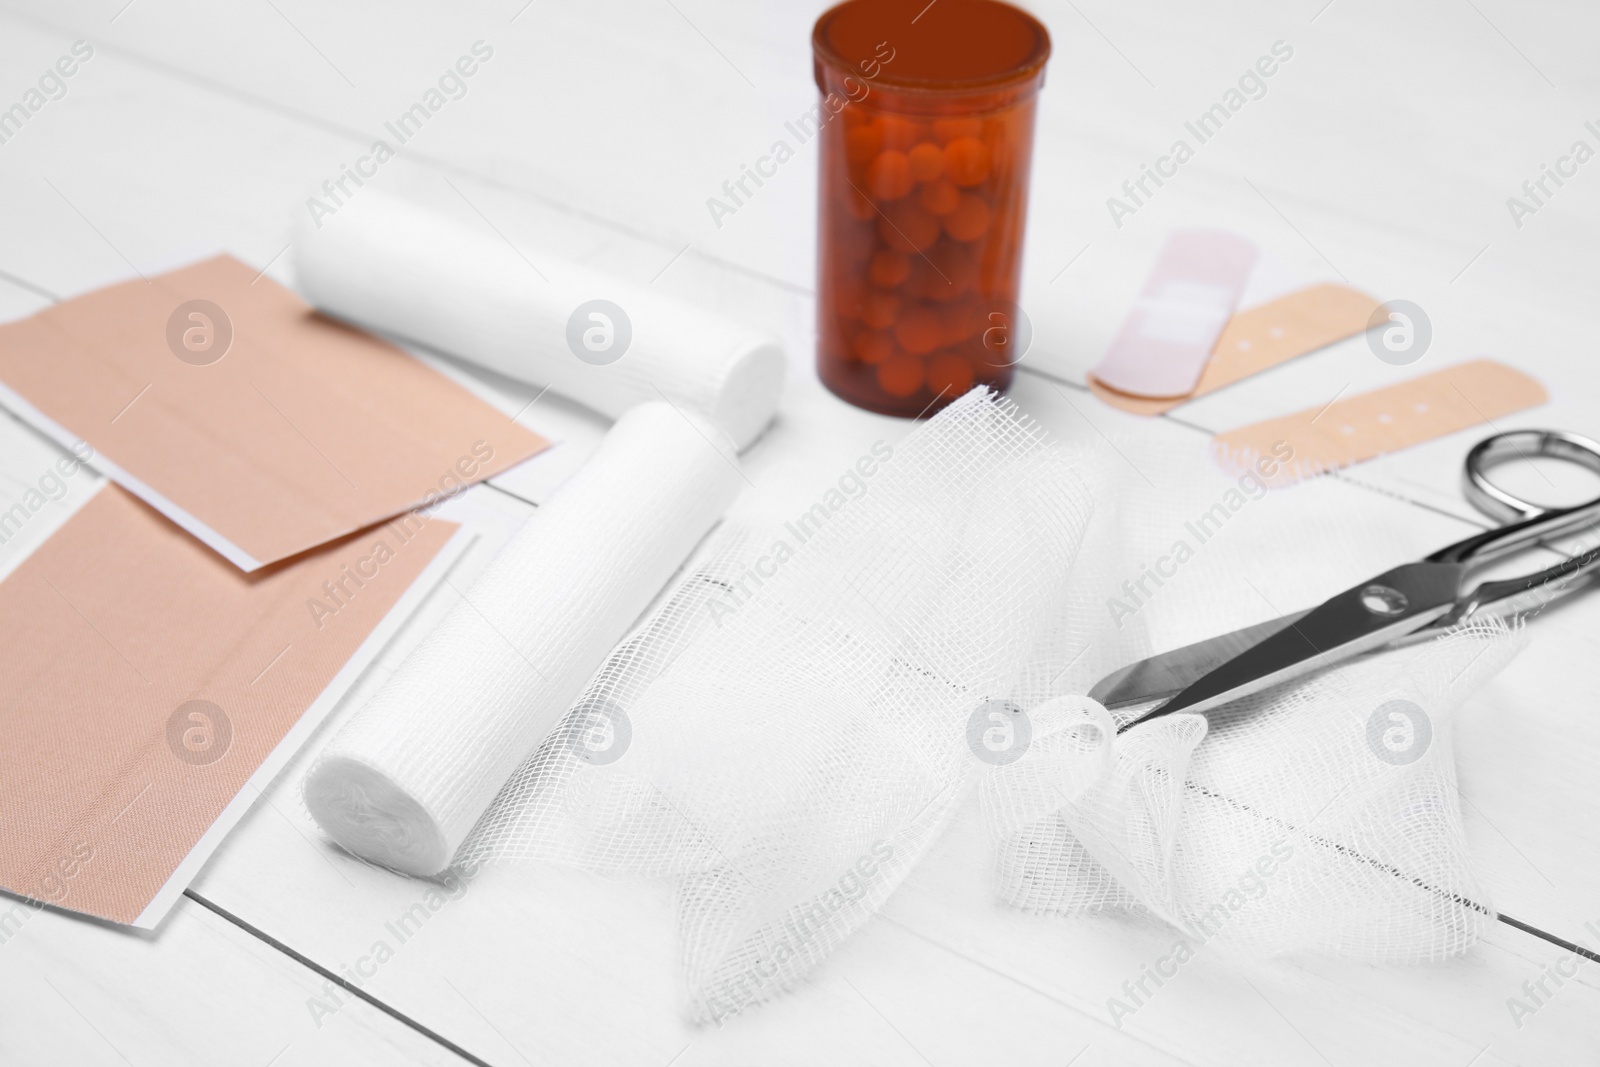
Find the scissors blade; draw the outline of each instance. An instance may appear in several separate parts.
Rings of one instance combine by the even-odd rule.
[[[1309,608],[1161,653],[1130,664],[1105,676],[1090,689],[1088,695],[1109,710],[1116,710],[1143,703],[1171,698],[1202,677],[1257,643],[1309,614]]]
[[[1179,711],[1203,712],[1386,643],[1424,627],[1455,607],[1466,565],[1460,563],[1421,562],[1404,565],[1334,596],[1289,625],[1273,633],[1191,683],[1177,695],[1134,721]]]

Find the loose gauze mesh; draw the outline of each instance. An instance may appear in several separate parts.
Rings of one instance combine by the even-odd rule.
[[[1202,453],[1124,443],[1083,449],[1050,443],[1007,403],[977,389],[875,457],[866,490],[770,532],[726,528],[712,538],[651,615],[615,647],[561,723],[513,772],[454,857],[457,862],[557,861],[604,873],[664,877],[676,886],[690,1015],[718,1021],[799,981],[881,906],[965,801],[981,803],[995,843],[997,893],[1014,906],[1054,916],[1110,907],[1150,911],[1198,938],[1247,953],[1318,949],[1383,960],[1439,958],[1469,945],[1492,912],[1467,867],[1450,754],[1450,713],[1515,651],[1517,638],[1491,625],[1346,664],[1233,705],[1215,718],[1176,714],[1115,735],[1117,719],[1082,694],[1105,673],[1143,655],[1301,608],[1430,547],[1415,532],[1357,520],[1366,491],[1327,477],[1270,494],[1249,475],[1220,473]]]
[[[1059,700],[1033,716],[1033,742],[1024,758],[996,769],[982,782],[982,803],[995,843],[1000,898],[1023,909],[1056,914],[1103,908],[1146,908],[1203,942],[1247,956],[1311,949],[1372,960],[1415,962],[1451,956],[1472,943],[1495,913],[1468,866],[1449,734],[1454,710],[1519,650],[1524,637],[1492,621],[1351,662],[1229,705],[1207,717],[1179,714],[1141,724],[1103,747],[1101,738],[1151,704],[1110,715],[1087,698]],[[1292,448],[1261,455],[1174,459],[1138,442],[1125,442],[1109,461],[1126,475],[1096,501],[1120,517],[1114,580],[1087,566],[1074,575],[1075,596],[1094,597],[1100,625],[1087,630],[1092,644],[1136,625],[1154,648],[1167,649],[1309,606],[1373,574],[1439,547],[1431,535],[1397,527],[1360,506],[1368,491],[1327,476],[1268,493],[1259,475],[1296,467]],[[1043,697],[1085,692],[1076,684]]]
[[[785,374],[784,354],[777,342],[716,313],[574,263],[543,257],[543,277],[513,248],[491,232],[474,229],[377,190],[366,190],[317,227],[304,226],[294,240],[295,283],[305,298],[327,313],[557,392],[614,418],[639,403],[663,398],[701,413],[723,428],[741,450],[756,438],[775,414]],[[569,320],[578,314],[578,337],[597,323],[579,309],[599,299],[608,301],[622,313],[602,309],[611,321],[609,338],[594,335],[608,350],[580,359],[569,339]]]
[[[1175,714],[1115,736],[1116,719],[1082,694],[1107,671],[1161,648],[1304,607],[1393,562],[1406,548],[1381,526],[1329,521],[1364,491],[1326,479],[1270,495],[1247,478],[1133,444],[1081,450],[1050,444],[1006,403],[975,390],[896,444],[862,495],[805,530],[723,530],[652,617],[615,650],[561,726],[513,775],[457,855],[458,862],[557,860],[608,874],[653,874],[676,883],[691,1015],[716,1021],[795,983],[867,919],[906,876],[975,782],[995,841],[998,895],[1017,907],[1054,914],[1113,907],[1149,910],[1189,933],[1247,953],[1317,948],[1375,959],[1431,959],[1461,950],[1492,913],[1468,871],[1453,781],[1448,718],[1457,703],[1508,659],[1516,643],[1494,626],[1349,664],[1232,706],[1208,735],[1204,717]],[[1007,719],[1032,736],[1011,762],[987,748],[987,729]],[[1167,578],[1137,584],[1153,567]]]
[[[1460,820],[1450,739],[1450,716],[1465,696],[1500,669],[1517,647],[1503,626],[1484,624],[1423,645],[1366,659],[1230,705],[1207,733],[1205,718],[1181,713],[1142,724],[1103,746],[1111,717],[1086,697],[1048,724],[1035,723],[1035,744],[1025,759],[996,771],[982,784],[984,811],[996,839],[1000,898],[1027,910],[1061,914],[1095,908],[1141,906],[1181,928],[1194,940],[1247,956],[1311,949],[1376,961],[1421,962],[1459,953],[1476,940],[1494,912],[1470,872]]]
[[[1069,602],[1067,580],[1091,515],[1090,488],[1066,452],[1052,448],[1008,406],[974,391],[892,449],[870,481],[870,491],[794,530],[730,541],[695,569],[660,613],[613,654],[566,724],[512,779],[464,848],[465,856],[560,858],[610,872],[632,871],[671,876],[678,887],[686,972],[694,1015],[717,1019],[793,984],[877,909],[943,827],[977,765],[962,738],[976,706],[1014,694],[1041,642]],[[584,737],[600,728],[612,747],[623,715],[630,741],[618,759],[596,766]]]

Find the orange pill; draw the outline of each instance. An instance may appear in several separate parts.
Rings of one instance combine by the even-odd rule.
[[[980,184],[989,175],[991,158],[987,146],[975,137],[966,136],[954,139],[946,145],[943,151],[946,175],[958,186],[968,187]]]
[[[869,125],[861,125],[846,130],[846,158],[853,163],[864,163],[872,159],[882,148],[882,131]]]
[[[954,184],[944,179],[940,179],[923,186],[919,195],[919,203],[931,213],[938,216],[947,215],[957,207],[961,194]]]
[[[982,131],[982,120],[970,118],[947,118],[933,121],[933,130],[940,144],[947,144],[959,138],[976,138]]]
[[[972,387],[974,376],[970,363],[960,355],[942,351],[928,359],[926,370],[926,382],[931,392],[943,394],[947,399],[964,394]]]
[[[914,146],[907,156],[913,178],[919,182],[928,182],[939,178],[944,168],[944,157],[940,147],[930,142],[923,142]]]
[[[868,195],[883,201],[893,201],[901,199],[910,193],[915,184],[912,177],[908,158],[905,153],[891,149],[879,153],[868,166],[866,177]]]
[[[941,231],[940,220],[913,202],[904,202],[891,205],[877,223],[879,236],[890,249],[906,253],[920,252],[931,246],[939,239]]]
[[[939,347],[944,335],[944,326],[938,313],[932,309],[920,306],[909,307],[897,320],[894,329],[895,340],[905,352],[915,355],[925,354]]]
[[[958,241],[970,242],[978,240],[986,233],[990,225],[991,213],[988,203],[982,198],[972,194],[962,194],[956,209],[944,217],[943,224],[945,231]]]
[[[886,288],[892,288],[901,284],[907,277],[911,269],[911,263],[907,256],[900,252],[888,249],[880,249],[873,254],[868,269],[869,278],[877,285]]]
[[[871,126],[877,130],[884,148],[902,151],[909,149],[918,139],[918,127],[908,120],[894,115],[883,114],[875,118]]]
[[[982,309],[977,300],[968,297],[946,306],[941,317],[941,324],[944,331],[942,344],[949,346],[956,346],[980,333],[986,324]]]
[[[880,290],[870,290],[862,300],[862,320],[869,326],[875,328],[886,328],[895,322],[899,306],[899,297],[894,294]]]
[[[853,353],[861,362],[871,365],[878,365],[893,357],[897,351],[892,335],[885,331],[862,331],[856,338],[852,346]]]
[[[921,360],[910,356],[900,355],[888,360],[877,367],[876,375],[878,383],[885,392],[895,397],[907,397],[916,393],[923,383],[923,368]]]

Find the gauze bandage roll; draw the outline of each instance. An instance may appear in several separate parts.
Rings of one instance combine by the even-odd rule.
[[[716,430],[662,402],[636,406],[614,424],[594,457],[529,520],[437,628],[325,749],[307,775],[303,793],[308,810],[330,837],[363,858],[406,873],[427,876],[441,871],[506,780],[566,713],[596,669],[730,505],[741,481],[731,447]]]
[[[552,390],[613,418],[641,402],[665,398],[703,413],[725,430],[741,451],[757,437],[775,414],[786,370],[778,343],[725,317],[576,264],[543,258],[540,272],[504,241],[375,190],[365,190],[318,229],[304,229],[294,242],[295,281],[304,297],[326,313]]]

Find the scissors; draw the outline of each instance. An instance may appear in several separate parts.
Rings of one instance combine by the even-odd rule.
[[[1472,584],[1472,574],[1484,565],[1532,546],[1541,539],[1571,532],[1600,522],[1600,497],[1573,507],[1547,508],[1520,499],[1491,482],[1487,471],[1514,458],[1549,457],[1572,462],[1600,474],[1600,442],[1564,431],[1521,430],[1497,434],[1478,443],[1466,456],[1464,490],[1473,506],[1502,525],[1447,546],[1417,562],[1404,564],[1343,591],[1318,606],[1147,658],[1111,673],[1091,688],[1089,695],[1111,711],[1157,700],[1161,702],[1120,726],[1119,732],[1148,719],[1181,711],[1201,713],[1376,648],[1434,636],[1471,618],[1515,615],[1543,604],[1600,568],[1600,545],[1541,571],[1515,578]]]

